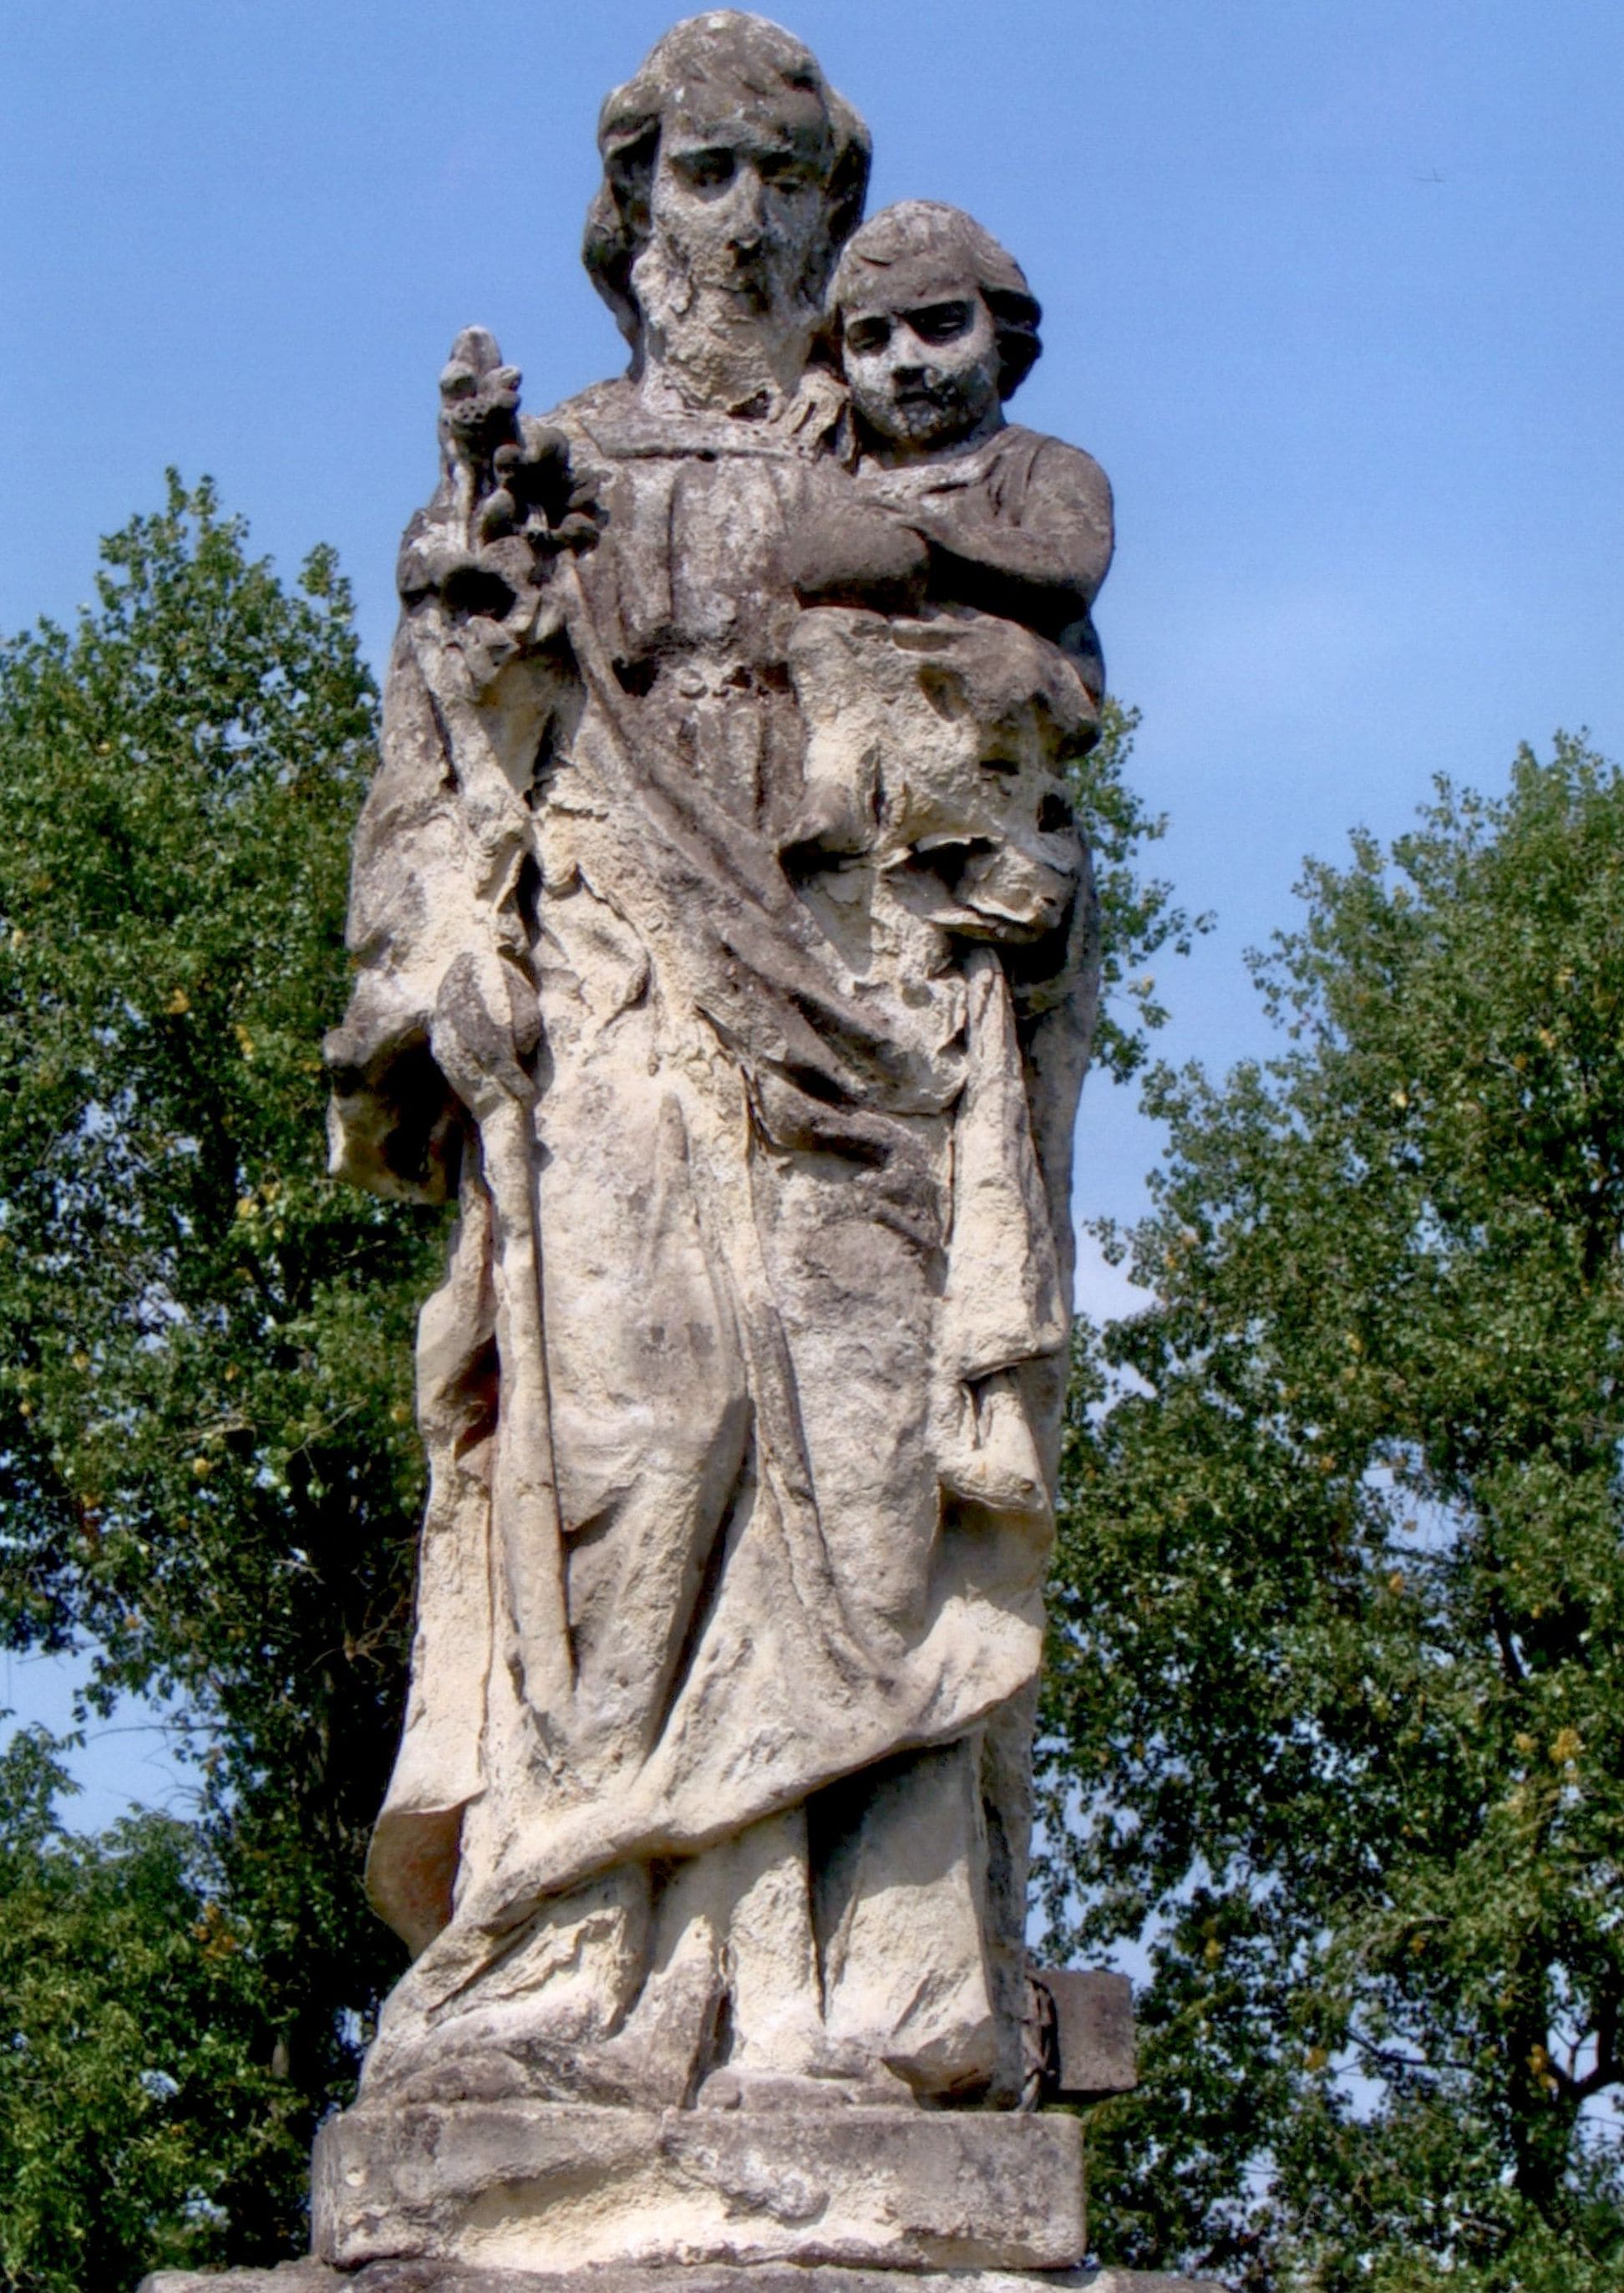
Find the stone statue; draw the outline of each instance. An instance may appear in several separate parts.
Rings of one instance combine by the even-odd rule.
[[[632,346],[630,371],[534,421],[490,337],[470,330],[441,378],[441,483],[406,533],[382,763],[357,836],[351,925],[355,1000],[331,1041],[334,1169],[382,1192],[457,1203],[447,1275],[420,1324],[417,1407],[431,1467],[408,1712],[368,1871],[375,1900],[417,1955],[384,2008],[356,2111],[330,2129],[316,2208],[330,2258],[432,2251],[480,2257],[1077,2260],[1073,2124],[1009,2115],[1033,2093],[1022,2052],[1030,1738],[1070,1311],[1071,1129],[1095,1016],[1096,908],[1065,769],[1096,737],[1103,672],[1089,609],[1111,554],[1109,490],[1087,455],[1006,423],[1002,405],[1037,355],[1038,308],[1013,258],[957,210],[910,201],[860,229],[869,139],[801,44],[763,20],[726,11],[680,24],[603,107],[585,261]],[[929,2154],[922,2228],[856,2192]],[[966,2198],[967,2166],[1019,2131],[1029,2144],[999,2195]],[[376,2129],[432,2126],[409,2174]],[[797,2166],[759,2164],[796,2127]]]

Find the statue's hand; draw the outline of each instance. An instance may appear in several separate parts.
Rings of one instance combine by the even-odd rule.
[[[412,521],[404,539],[399,568],[400,591],[408,605],[432,596],[458,620],[477,617],[501,622],[536,609],[553,563],[560,554],[593,547],[604,522],[590,484],[571,469],[569,442],[561,433],[519,413],[520,370],[503,363],[495,339],[483,328],[468,328],[457,336],[440,377],[440,432],[445,461],[445,480],[433,503]]]
[[[430,598],[437,600],[456,619],[477,612],[505,620],[521,594],[536,587],[533,554],[522,538],[510,535],[500,540],[470,546],[463,520],[448,513],[438,501],[428,509],[416,514],[406,529],[396,569],[400,595],[409,609]]]
[[[521,531],[540,558],[589,547],[595,543],[605,521],[592,479],[578,475],[571,465],[570,443],[562,432],[527,417],[521,421],[517,442],[498,450],[496,465],[510,506],[507,531]]]
[[[343,1023],[326,1036],[322,1048],[332,1089],[328,1110],[329,1168],[331,1174],[389,1197],[431,1202],[444,1201],[454,1187],[459,1117],[457,1106],[432,1056],[427,1015],[364,972]]]

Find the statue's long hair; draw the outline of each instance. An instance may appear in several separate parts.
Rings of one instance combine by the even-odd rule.
[[[861,218],[870,168],[871,142],[859,114],[830,86],[812,53],[793,36],[764,18],[736,11],[714,11],[680,22],[655,45],[633,79],[610,93],[600,114],[598,138],[604,178],[588,209],[583,247],[583,263],[636,355],[641,348],[642,319],[631,287],[632,270],[650,238],[650,192],[663,119],[675,97],[690,101],[696,88],[706,84],[743,97],[760,99],[788,90],[817,99],[828,122],[830,161],[825,184],[825,230],[802,288],[808,304],[820,303],[839,251]]]

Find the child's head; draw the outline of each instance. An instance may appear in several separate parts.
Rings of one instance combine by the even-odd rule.
[[[1038,356],[1040,309],[1014,259],[966,212],[937,202],[909,199],[885,209],[856,231],[843,250],[829,295],[844,373],[860,420],[871,437],[900,459],[923,458],[986,434],[998,425],[1001,403],[1013,394]]]

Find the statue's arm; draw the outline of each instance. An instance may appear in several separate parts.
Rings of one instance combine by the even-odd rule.
[[[1019,490],[947,488],[899,505],[875,499],[842,477],[827,478],[786,545],[786,571],[801,604],[859,606],[890,613],[917,612],[929,598],[975,607],[1057,641],[1083,666],[1092,665],[1091,689],[1103,690],[1103,669],[1089,611],[1111,561],[1114,534],[1110,482],[1094,458],[1055,439],[1040,440]]]
[[[1057,440],[1045,439],[1038,446],[1017,499],[1007,502],[997,490],[927,500],[909,512],[909,521],[930,550],[930,591],[1054,636],[1087,616],[1110,565],[1114,546],[1112,502],[1108,479],[1092,457]]]

